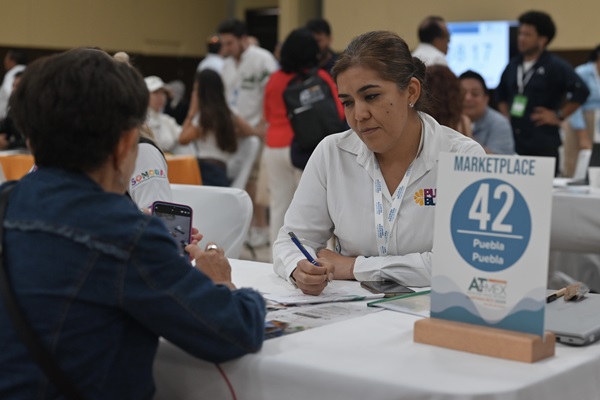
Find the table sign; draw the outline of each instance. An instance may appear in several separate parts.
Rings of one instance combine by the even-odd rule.
[[[543,336],[550,233],[552,188],[555,160],[551,158],[488,155],[482,156],[442,153],[439,161],[433,256],[431,307],[431,317],[441,319],[521,332]]]

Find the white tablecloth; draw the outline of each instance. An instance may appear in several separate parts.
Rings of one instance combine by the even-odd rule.
[[[557,343],[556,356],[533,364],[522,363],[480,356],[416,343],[412,341],[413,325],[418,317],[387,311],[376,313],[266,341],[262,351],[221,365],[231,383],[238,399],[257,400],[280,399],[456,399],[506,400],[525,399],[537,400],[558,399],[598,399],[600,395],[600,343],[583,348],[569,347]],[[167,342],[162,342],[155,363],[155,376],[158,388],[157,399],[228,399],[232,397],[223,378],[215,366],[187,355]],[[239,286],[251,286],[266,291],[275,283],[271,265],[246,261],[231,260],[234,282]]]
[[[555,189],[553,196],[551,235],[550,274],[549,286],[556,288],[563,287],[565,282],[558,282],[552,279],[554,271],[562,271],[577,281],[585,282],[593,291],[600,292],[600,189],[584,187],[571,187],[563,189]]]
[[[600,189],[584,187],[572,187],[561,189],[555,189],[553,196],[551,236],[550,250],[591,253],[600,253]]]

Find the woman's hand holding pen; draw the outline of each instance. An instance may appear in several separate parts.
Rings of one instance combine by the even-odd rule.
[[[317,257],[326,259],[331,262],[335,266],[334,273],[334,279],[343,280],[351,280],[355,279],[353,271],[354,271],[354,264],[356,257],[343,256],[338,253],[332,251],[327,249],[322,249],[317,253]]]
[[[292,272],[292,276],[297,286],[305,294],[317,296],[321,293],[334,276],[335,266],[329,261],[318,257],[315,261],[320,265],[316,266],[306,259],[300,260],[297,264],[296,269]]]

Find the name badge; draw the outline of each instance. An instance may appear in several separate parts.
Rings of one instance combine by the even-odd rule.
[[[514,98],[511,108],[510,113],[511,116],[516,117],[523,117],[524,115],[528,100],[527,96],[521,95],[516,95]]]

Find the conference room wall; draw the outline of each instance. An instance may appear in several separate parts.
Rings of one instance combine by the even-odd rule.
[[[426,0],[422,1],[406,0],[323,0],[323,16],[331,23],[334,34],[333,49],[342,50],[347,43],[358,34],[373,30],[393,30],[405,39],[412,49],[418,44],[417,27],[421,20],[428,15],[440,15],[448,21],[492,20],[516,20],[521,13],[534,9],[545,11],[551,15],[557,26],[557,35],[549,48],[555,51],[572,51],[593,49],[600,41],[600,25],[597,20],[600,13],[600,2],[585,0],[505,0],[501,1],[481,0]]]
[[[145,75],[159,75],[166,81],[180,79],[189,86],[192,82],[196,67],[206,53],[205,39],[214,32],[221,21],[230,16],[239,16],[243,19],[246,9],[278,6],[278,0],[233,0],[229,1],[199,0],[38,0],[0,0],[0,8],[3,18],[0,28],[0,58],[3,58],[8,48],[18,48],[24,50],[30,60],[74,47],[89,46],[99,47],[111,52],[122,50],[133,56],[135,64]],[[0,66],[0,77],[5,73],[4,68]]]

